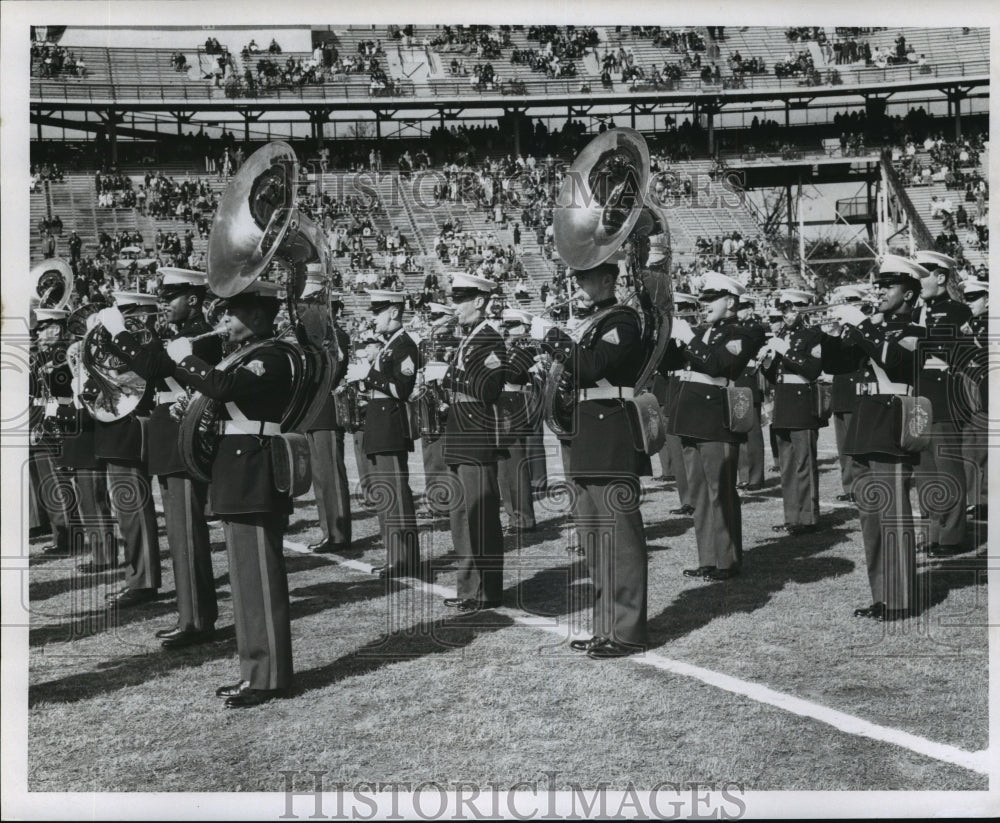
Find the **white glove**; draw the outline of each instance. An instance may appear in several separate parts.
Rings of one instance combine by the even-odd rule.
[[[768,344],[771,349],[779,354],[784,355],[788,352],[790,344],[786,338],[774,337]]]
[[[348,383],[358,382],[366,378],[371,370],[371,365],[366,362],[364,363],[353,363],[349,365],[344,380]]]
[[[89,314],[86,319],[86,330],[89,332],[98,325],[99,321],[100,312]]]
[[[531,322],[530,333],[531,338],[537,340],[543,340],[550,329],[555,327],[554,323],[543,318],[539,317],[533,317]]]
[[[166,353],[175,363],[179,363],[192,354],[192,346],[190,340],[185,337],[179,337],[170,341],[166,346]]]
[[[112,306],[101,310],[96,314],[97,320],[108,332],[113,337],[121,332],[125,331],[125,327],[123,315],[117,307]]]
[[[436,361],[431,361],[426,364],[424,368],[424,378],[425,382],[436,382],[442,380],[447,373],[450,367],[447,363]]]
[[[689,323],[683,318],[673,318],[671,329],[671,337],[681,343],[688,344],[694,338],[694,333]]]

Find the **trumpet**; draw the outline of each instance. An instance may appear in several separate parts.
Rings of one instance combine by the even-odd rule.
[[[224,327],[220,327],[188,339],[192,343],[202,340],[214,337],[220,337],[226,340],[229,336],[229,330]]]

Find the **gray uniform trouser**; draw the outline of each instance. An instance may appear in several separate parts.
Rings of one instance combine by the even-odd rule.
[[[855,457],[855,477],[854,492],[858,508],[873,603],[883,602],[889,609],[913,608],[914,604],[916,573],[915,543],[916,537],[909,492],[913,481],[913,464],[902,460],[893,461],[887,457]]]
[[[681,437],[668,433],[665,437],[665,447],[669,452],[669,461],[673,471],[679,499],[682,506],[693,505],[688,472]]]
[[[962,433],[957,423],[952,421],[932,422],[930,447],[920,453],[920,461],[914,472],[921,512],[929,516],[930,527],[929,540],[946,546],[962,544],[966,537],[966,485],[965,468],[962,457]]]
[[[73,473],[73,482],[76,490],[77,508],[77,517],[73,528],[81,530],[83,543],[91,549],[93,563],[101,565],[118,565],[118,546],[108,496],[108,480],[105,468],[100,469],[76,469]]]
[[[846,440],[846,435],[853,413],[849,412],[835,412],[832,417],[836,444],[841,471],[841,480],[844,494],[852,494],[855,477],[855,463],[853,457],[844,453],[844,444]]]
[[[966,423],[962,431],[963,441],[963,454],[965,458],[966,474],[967,499],[968,505],[986,505],[988,501],[988,448],[987,419],[986,413],[978,412]]]
[[[159,477],[163,503],[168,543],[170,550],[176,590],[179,628],[204,630],[213,627],[218,617],[217,601],[208,525],[205,518],[205,508],[208,490],[207,485],[180,475]]]
[[[503,583],[503,538],[500,517],[500,501],[496,462],[484,464],[459,464],[449,466],[452,488],[449,502],[450,524],[455,551],[458,558],[457,590],[458,598],[497,603],[502,599]]]
[[[450,475],[443,456],[444,439],[440,436],[430,438],[425,436],[421,438],[421,445],[424,475],[424,504],[432,515],[446,516],[448,512],[447,502],[450,486]]]
[[[713,441],[705,441],[684,437],[682,441],[685,464],[689,483],[699,561],[699,565],[724,569],[741,566],[742,561],[742,536],[741,501],[736,489],[738,458],[738,444]]]
[[[238,520],[228,520],[226,515],[221,515],[228,550],[234,617],[241,679],[249,682],[251,688],[264,690],[283,689],[291,685],[293,674],[288,585],[282,546],[286,518],[284,514],[258,513],[238,516]]]
[[[60,467],[54,454],[43,451],[31,453],[29,460],[29,470],[36,483],[32,483],[32,491],[37,493],[36,505],[47,519],[55,546],[68,555],[74,548],[71,533],[71,525],[77,506],[76,496],[74,492],[72,472]]]
[[[747,439],[745,443],[740,444],[739,452],[738,471],[739,480],[752,486],[762,486],[765,480],[765,468],[764,464],[765,456],[764,444],[761,421],[761,406],[756,404],[753,407],[753,423],[747,434]]]
[[[320,430],[307,433],[311,460],[313,487],[317,506],[319,523],[325,541],[350,546],[352,536],[350,501],[350,492],[345,461],[345,432],[333,430]]]
[[[150,478],[142,468],[135,464],[106,459],[109,492],[119,528],[125,545],[126,571],[126,586],[131,589],[159,589],[161,582],[161,574],[158,533]]]
[[[366,505],[374,507],[379,521],[382,540],[387,552],[387,564],[391,567],[406,567],[412,571],[419,563],[419,534],[416,522],[415,508],[409,482],[407,453],[370,455],[364,458],[365,466],[361,483]]]
[[[818,431],[814,429],[788,430],[790,429],[774,429],[777,441],[784,507],[784,522],[790,524],[815,525],[819,518],[819,478],[817,448]]]
[[[527,528],[535,528],[536,522],[533,501],[531,476],[529,466],[529,456],[525,437],[518,437],[508,447],[509,457],[498,460],[498,482],[503,505],[512,526]]]

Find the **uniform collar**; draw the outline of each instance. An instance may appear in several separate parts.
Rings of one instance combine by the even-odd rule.
[[[948,293],[946,291],[941,294],[934,297],[925,299],[925,305],[928,307],[935,307],[950,300]]]
[[[405,331],[405,328],[401,326],[401,327],[391,334],[384,342],[384,347],[388,346],[398,337]]]
[[[593,307],[595,312],[608,307],[617,304],[617,298],[613,296],[600,301],[595,301]]]

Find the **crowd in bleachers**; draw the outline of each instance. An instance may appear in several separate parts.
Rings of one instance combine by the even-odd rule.
[[[46,163],[32,164],[30,168],[30,185],[29,192],[37,192],[45,181],[56,182],[63,182],[65,178],[62,167],[55,163],[44,162]]]
[[[47,79],[73,77],[86,77],[88,72],[87,67],[83,59],[76,56],[74,52],[58,44],[47,40],[41,41],[32,41],[31,50],[31,72],[33,76]]]

